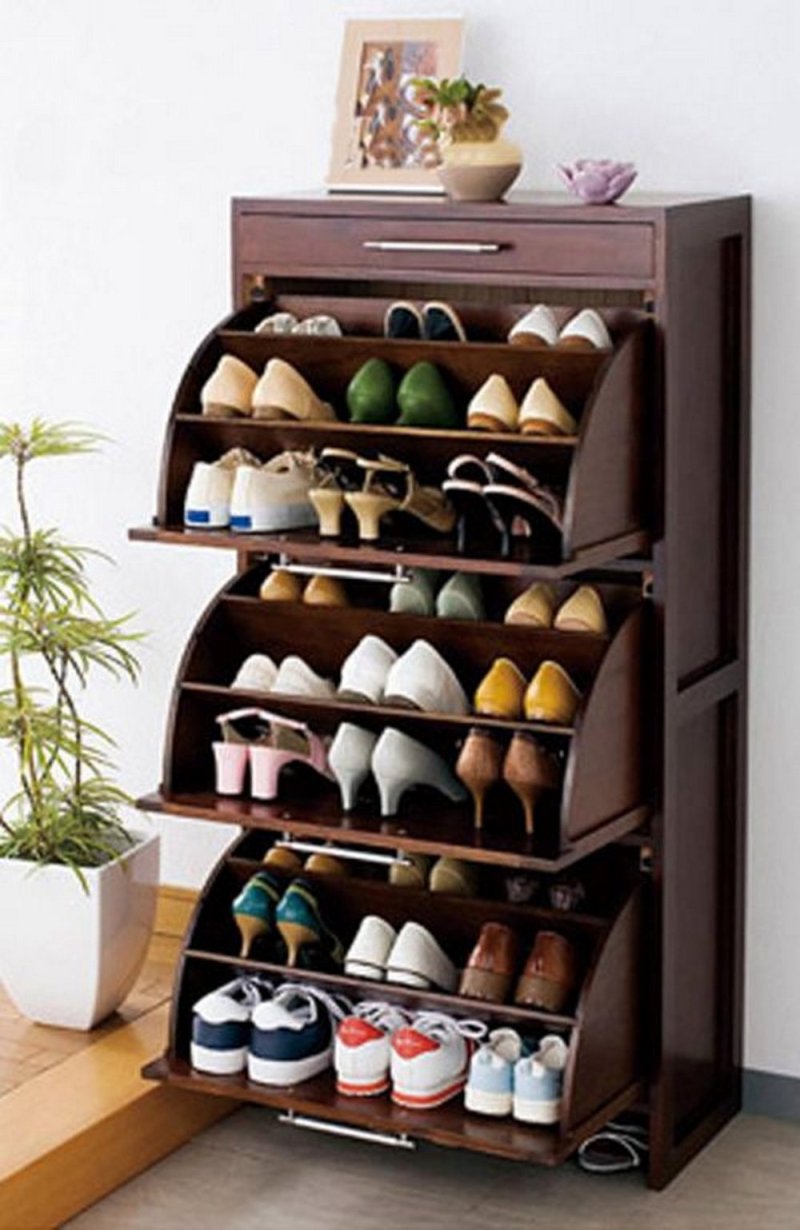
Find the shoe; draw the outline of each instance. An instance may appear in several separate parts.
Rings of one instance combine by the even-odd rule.
[[[280,771],[290,763],[304,764],[327,778],[333,777],[328,764],[325,744],[319,736],[310,731],[306,723],[255,708],[245,708],[218,716],[216,720],[223,732],[223,741],[212,743],[216,766],[216,793],[233,796],[242,793],[246,768],[249,762],[251,774],[251,797],[269,802],[277,797]],[[252,738],[242,733],[237,723],[249,723],[253,730]]]
[[[514,1068],[513,1118],[530,1124],[551,1125],[557,1123],[560,1119],[563,1079],[569,1050],[564,1040],[555,1035],[548,1035],[541,1039],[537,1052],[533,1055],[519,1059]]]
[[[424,990],[434,988],[450,993],[454,992],[458,984],[458,974],[455,966],[428,930],[416,922],[410,921],[403,925],[386,959],[386,982]]]
[[[262,720],[258,709],[242,709],[219,715],[216,720],[220,727],[222,739],[211,742],[215,765],[215,793],[227,796],[237,796],[243,793],[252,747],[260,743],[268,746],[271,734],[269,723]]]
[[[513,661],[506,657],[498,657],[494,662],[478,686],[474,696],[474,710],[476,714],[491,717],[512,720],[517,720],[522,717],[526,683],[525,677]]]
[[[410,580],[399,581],[392,585],[390,592],[389,609],[391,613],[407,614],[419,616],[432,616],[435,612],[435,587],[439,575],[437,571],[413,567],[410,571]]]
[[[467,335],[461,319],[453,307],[445,302],[432,301],[425,304],[422,309],[422,336],[429,341],[467,341]]]
[[[237,470],[242,465],[260,467],[259,460],[245,449],[232,448],[213,463],[198,462],[194,465],[184,500],[184,523],[187,527],[210,529],[227,527],[230,522],[231,499]]]
[[[497,509],[486,498],[486,484],[489,480],[489,472],[486,466],[486,478],[481,480],[463,477],[449,477],[442,484],[442,491],[456,511],[456,548],[459,553],[465,553],[470,550],[474,542],[480,542],[482,551],[508,553],[511,532]],[[463,461],[467,458],[460,458],[455,461]],[[455,463],[450,463],[449,472]]]
[[[535,808],[541,794],[559,789],[560,775],[558,764],[554,757],[542,748],[534,736],[525,731],[516,731],[512,738],[503,764],[502,777],[518,797],[523,806],[525,821],[525,830],[528,837],[533,837]]]
[[[514,1081],[515,1067],[523,1053],[523,1043],[518,1033],[510,1028],[499,1028],[491,1031],[472,1056],[464,1096],[465,1108],[471,1112],[498,1117],[510,1115],[513,1109]]]
[[[395,380],[390,365],[383,359],[371,358],[362,365],[349,382],[346,392],[346,401],[351,422],[374,424],[393,424],[397,417],[397,410],[395,394]]]
[[[246,1068],[253,1010],[272,992],[272,984],[264,979],[250,975],[235,979],[202,997],[193,1004],[190,1051],[190,1064],[196,1070],[219,1075],[232,1075],[242,1071]]]
[[[511,988],[518,964],[518,938],[510,927],[494,922],[487,922],[482,927],[477,941],[469,957],[460,982],[459,995],[466,998],[473,998],[501,1004],[505,1002]]]
[[[271,868],[258,871],[247,882],[232,903],[231,910],[242,940],[239,956],[244,959],[249,956],[254,941],[272,930],[275,924],[275,909],[282,895],[284,886],[280,877]]]
[[[579,880],[572,878],[565,878],[549,885],[548,890],[548,899],[552,909],[567,912],[574,912],[580,910],[586,899],[586,890],[584,884]]]
[[[337,696],[339,700],[378,704],[383,703],[386,684],[398,655],[387,643],[375,635],[368,634],[361,639],[342,664]]]
[[[320,988],[298,984],[285,984],[277,989],[272,998],[258,1005],[253,1011],[250,1044],[247,1059],[248,1076],[252,1081],[273,1086],[295,1085],[324,1071],[332,1065],[336,1025],[352,1012],[352,1007],[343,996],[331,996]]]
[[[313,455],[296,452],[284,452],[273,458],[262,467],[240,466],[237,470],[232,493],[230,524],[232,530],[240,532],[268,532],[315,525],[317,518],[309,497],[309,492],[314,481]]]
[[[233,690],[250,690],[258,692],[268,692],[273,689],[278,669],[272,659],[264,654],[251,654],[244,660],[231,684]]]
[[[485,1037],[486,1026],[479,1021],[457,1020],[443,1013],[425,1012],[415,1017],[411,1025],[401,1027],[393,1033],[391,1041],[391,1057],[392,1101],[401,1106],[413,1109],[429,1109],[443,1104],[461,1092],[466,1082],[472,1043]]]
[[[303,867],[304,872],[315,875],[345,877],[350,874],[350,869],[344,861],[333,855],[320,851],[309,855]]]
[[[560,552],[563,521],[563,500],[557,492],[541,483],[533,474],[494,451],[487,455],[486,461],[492,474],[492,481],[483,488],[484,497],[493,506],[500,521],[507,529],[502,545],[503,554],[508,554],[511,546],[511,538],[523,534],[531,539],[542,553]]]
[[[311,886],[307,881],[299,878],[292,881],[275,908],[275,924],[287,948],[287,964],[291,969],[297,965],[302,949],[306,947],[320,947],[330,962],[341,967],[344,957],[344,950],[340,941],[322,920],[318,903]]]
[[[587,308],[579,312],[563,326],[558,336],[557,344],[561,347],[594,350],[612,350],[612,340],[602,317],[595,309]]]
[[[508,608],[503,621],[508,624],[516,624],[540,628],[551,628],[553,621],[556,602],[556,593],[552,586],[544,582],[536,582],[515,598]]]
[[[508,335],[508,342],[513,344],[536,348],[555,346],[558,340],[558,328],[555,315],[547,305],[537,304],[515,323]]]
[[[485,620],[485,611],[480,579],[478,574],[457,572],[448,579],[439,591],[436,600],[436,613],[439,618],[465,620]]]
[[[599,594],[593,586],[582,585],[560,607],[554,621],[554,627],[562,631],[588,632],[607,636],[608,627],[603,604]]]
[[[557,396],[544,378],[538,377],[531,385],[519,409],[518,429],[524,435],[557,436],[575,436],[578,430],[576,421]]]
[[[373,1001],[364,1001],[356,1005],[353,1014],[345,1018],[337,1027],[334,1054],[337,1091],[346,1096],[377,1096],[387,1091],[390,1085],[391,1037],[395,1031],[409,1024],[411,1015],[395,1005]]]
[[[456,518],[455,510],[439,488],[419,485],[412,471],[403,463],[381,456],[376,462],[359,458],[359,464],[365,474],[361,491],[344,493],[345,503],[352,509],[358,524],[359,536],[362,541],[376,541],[380,536],[380,521],[390,513],[404,513],[420,521],[428,528],[442,534],[447,534],[454,528]]]
[[[260,420],[335,421],[336,416],[331,406],[321,401],[303,376],[290,364],[279,358],[271,358],[252,392],[252,414],[254,419]]]
[[[451,394],[439,369],[431,362],[423,361],[415,364],[404,374],[397,391],[397,404],[401,412],[397,420],[398,426],[425,428],[453,429],[461,426],[461,420]]]
[[[492,786],[500,780],[504,755],[503,745],[488,732],[478,727],[472,727],[462,748],[455,769],[455,773],[468,789],[472,797],[474,806],[474,827],[479,831],[483,826],[485,797]]]
[[[276,693],[320,699],[331,699],[335,693],[335,688],[332,681],[319,675],[297,655],[288,655],[280,664],[272,689]]]
[[[559,1014],[566,1008],[578,985],[578,956],[572,943],[560,934],[550,931],[539,931],[517,984],[514,996],[515,1004]]]
[[[557,663],[548,659],[541,663],[525,692],[524,701],[524,712],[527,720],[558,724],[567,726],[573,723],[582,695],[566,671]]]
[[[317,314],[296,323],[291,331],[294,335],[318,337],[341,337],[343,332],[339,322],[332,316],[325,314]]]
[[[387,727],[379,737],[373,752],[371,767],[378,787],[382,818],[397,814],[403,795],[409,789],[416,786],[427,786],[438,790],[453,802],[459,802],[465,797],[466,793],[441,756],[395,728]]]
[[[389,872],[389,883],[397,887],[416,889],[425,889],[428,884],[432,861],[430,856],[415,853],[399,852],[403,854],[403,859],[392,863]]]
[[[355,808],[359,791],[370,774],[373,753],[378,737],[372,732],[350,723],[340,723],[330,747],[328,757],[331,771],[339,787],[343,812],[348,812]]]
[[[405,301],[397,301],[389,306],[384,317],[384,334],[387,338],[396,339],[420,339],[423,335],[423,316],[419,309],[412,303]]]
[[[423,711],[466,715],[469,711],[469,704],[465,693],[451,667],[433,646],[425,640],[418,639],[392,665],[385,682],[384,699],[386,704],[415,708]]]
[[[345,493],[349,491],[360,491],[363,483],[363,472],[358,454],[350,450],[331,447],[323,448],[317,459],[313,484],[309,492],[309,498],[317,514],[320,535],[324,537],[338,537],[342,530],[342,519],[345,508]]]
[[[266,317],[254,327],[254,333],[268,335],[284,335],[291,334],[296,328],[298,324],[297,317],[289,312],[277,312]]]
[[[478,872],[474,864],[448,856],[441,856],[435,862],[430,872],[428,887],[430,892],[470,898],[478,895]]]
[[[342,609],[347,608],[351,605],[344,584],[335,577],[323,575],[316,575],[309,580],[302,594],[302,601],[304,605],[319,606]]]
[[[508,383],[503,376],[496,373],[490,375],[474,395],[469,403],[467,411],[467,428],[492,432],[517,432],[520,408]]]
[[[363,918],[352,942],[345,955],[344,968],[347,976],[382,982],[386,977],[388,959],[397,938],[395,930],[383,919],[375,915],[369,915]]]
[[[289,848],[284,846],[274,845],[267,852],[262,861],[265,867],[271,868],[280,875],[291,879],[301,873],[303,865],[299,855]]]
[[[203,415],[231,418],[240,417],[249,417],[252,412],[252,396],[258,381],[258,376],[249,366],[234,356],[225,354],[221,357],[214,371],[202,387],[200,398]]]
[[[259,587],[259,596],[263,601],[297,602],[301,600],[303,589],[302,581],[297,575],[282,569],[277,569],[270,572]]]

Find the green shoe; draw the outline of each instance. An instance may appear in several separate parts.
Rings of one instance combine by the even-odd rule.
[[[389,612],[431,617],[435,611],[435,588],[438,577],[438,571],[412,568],[410,581],[398,582],[393,585],[390,592]]]
[[[460,419],[447,386],[438,368],[430,362],[422,361],[412,366],[402,379],[397,394],[397,403],[401,411],[397,425],[426,428],[457,428],[460,424]]]
[[[283,892],[283,881],[271,871],[261,870],[249,879],[232,904],[232,913],[242,938],[241,957],[246,958],[255,939],[269,932],[274,925],[276,908]]]
[[[344,950],[340,941],[326,926],[321,917],[318,903],[309,882],[297,878],[291,883],[278,904],[275,917],[278,930],[288,949],[287,963],[291,968],[296,966],[305,946],[319,946],[330,961],[340,966],[344,959]]]
[[[439,591],[436,600],[436,613],[441,618],[467,620],[482,620],[486,617],[480,581],[476,574],[458,572],[452,575]]]
[[[394,422],[397,416],[395,397],[395,382],[389,363],[377,358],[371,358],[362,365],[352,378],[347,388],[346,398],[351,420],[355,422],[385,424]]]

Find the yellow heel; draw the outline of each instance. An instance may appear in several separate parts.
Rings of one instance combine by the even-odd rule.
[[[248,957],[253,943],[257,938],[265,933],[269,928],[266,921],[251,914],[241,913],[234,913],[234,919],[242,939],[242,944],[239,956],[244,959]]]
[[[279,921],[277,925],[288,951],[287,964],[290,968],[296,967],[301,950],[305,945],[319,942],[319,934],[315,931],[301,923],[285,921]]]
[[[309,498],[318,516],[320,535],[326,537],[338,537],[341,532],[341,518],[344,505],[344,493],[334,488],[326,488],[322,487],[309,490]]]
[[[357,518],[359,531],[359,536],[362,541],[376,541],[380,535],[380,521],[387,513],[398,509],[402,502],[399,498],[374,492],[352,492],[345,495],[345,499]]]

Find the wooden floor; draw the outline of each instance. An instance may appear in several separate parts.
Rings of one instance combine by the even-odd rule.
[[[251,1108],[239,1111],[68,1224],[72,1230],[248,1230],[287,1226],[294,1230],[375,1230],[378,1226],[432,1230],[644,1230],[797,1230],[800,1225],[800,1126],[753,1116],[741,1116],[663,1193],[648,1192],[637,1174],[602,1177],[584,1174],[570,1163],[555,1171],[470,1156],[432,1146],[409,1153],[313,1134],[278,1124],[272,1112]]]

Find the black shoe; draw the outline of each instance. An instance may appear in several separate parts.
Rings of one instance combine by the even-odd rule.
[[[428,341],[467,341],[467,336],[463,324],[454,308],[447,303],[435,301],[425,304],[422,310],[422,336]]]

